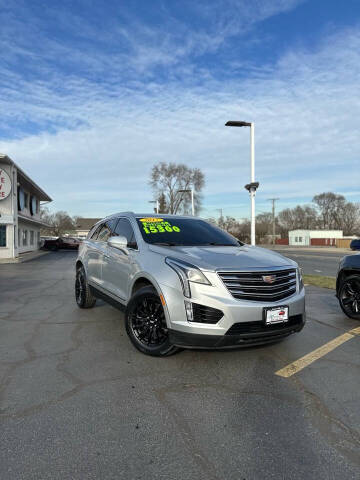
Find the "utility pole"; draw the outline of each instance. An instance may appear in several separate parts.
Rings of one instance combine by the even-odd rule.
[[[270,198],[267,200],[272,202],[272,216],[273,220],[272,243],[275,244],[276,226],[275,208],[275,202],[280,199],[278,198]]]

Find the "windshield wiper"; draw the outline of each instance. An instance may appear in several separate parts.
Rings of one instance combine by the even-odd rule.
[[[206,243],[205,246],[209,246],[207,245],[214,246],[236,246],[238,245],[230,244],[225,244],[224,242],[224,244],[213,242],[208,242],[210,243]]]
[[[176,244],[172,242],[154,242],[153,245],[168,246],[176,246]]]

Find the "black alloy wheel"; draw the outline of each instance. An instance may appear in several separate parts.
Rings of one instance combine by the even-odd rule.
[[[76,272],[75,287],[75,297],[77,305],[81,308],[92,308],[96,302],[96,298],[92,295],[88,284],[86,280],[86,276],[85,272],[84,267],[79,267]]]
[[[343,281],[340,288],[339,295],[338,294],[340,305],[343,311],[348,317],[360,320],[360,275],[351,275]]]
[[[156,356],[166,356],[174,353],[180,349],[169,343],[169,336],[165,316],[164,309],[159,296],[154,288],[150,287],[144,287],[138,290],[131,299],[126,310],[126,329],[130,339],[137,349],[146,354]]]
[[[131,316],[131,327],[138,340],[148,346],[158,346],[162,344],[166,341],[168,336],[166,327],[164,311],[159,298],[151,298],[144,297],[137,305]]]
[[[75,287],[75,295],[76,301],[78,305],[82,305],[84,299],[85,281],[83,269],[79,269],[76,274]]]

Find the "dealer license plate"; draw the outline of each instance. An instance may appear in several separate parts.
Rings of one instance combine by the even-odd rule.
[[[288,307],[282,307],[265,308],[265,324],[268,325],[287,322],[289,318],[288,311]]]

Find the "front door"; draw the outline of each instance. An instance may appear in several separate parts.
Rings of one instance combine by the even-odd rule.
[[[128,297],[128,287],[132,277],[133,277],[137,270],[137,266],[136,257],[138,253],[138,248],[136,243],[133,229],[128,219],[122,217],[119,220],[114,230],[113,235],[124,236],[127,240],[127,248],[123,251],[107,245],[104,261],[102,275],[103,283],[103,287],[108,291],[123,301],[127,301]]]

